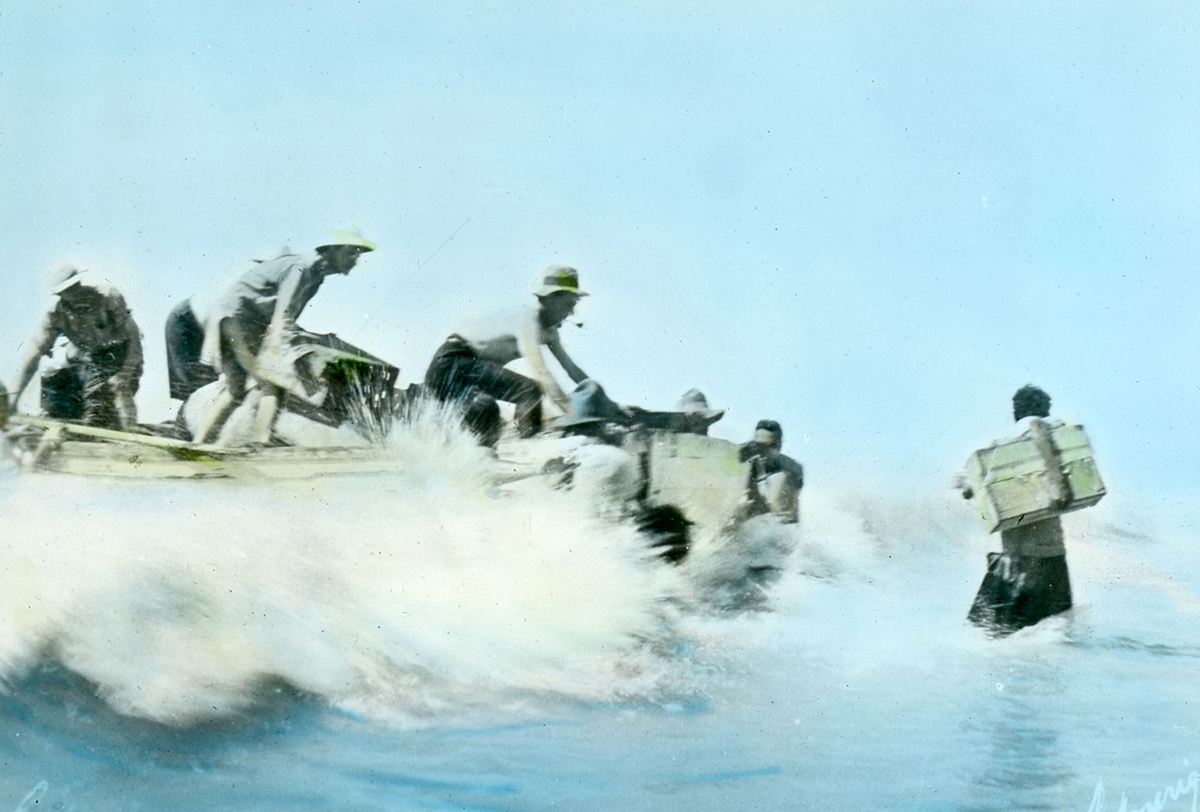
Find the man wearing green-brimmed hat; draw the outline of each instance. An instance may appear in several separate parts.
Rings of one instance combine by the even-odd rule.
[[[514,403],[518,433],[525,438],[536,434],[542,426],[542,402],[544,396],[565,412],[570,413],[572,404],[549,371],[541,351],[545,346],[573,381],[580,384],[589,377],[565,352],[558,329],[572,313],[580,297],[587,295],[580,290],[578,270],[566,265],[549,265],[533,280],[532,291],[537,303],[493,312],[470,320],[460,326],[437,350],[426,373],[424,383],[427,393],[445,403],[476,403],[484,397]],[[525,358],[534,374],[532,379],[507,368],[508,363]]]
[[[375,250],[376,245],[355,231],[336,231],[332,242],[317,247],[315,253],[306,257],[288,253],[255,264],[218,298],[206,322],[201,358],[220,373],[226,387],[217,402],[201,420],[193,439],[199,443],[211,442],[247,392],[247,378],[252,376],[264,392],[258,415],[255,440],[264,444],[270,441],[280,395],[298,383],[289,349],[297,329],[295,321],[329,275],[349,273],[362,253]]]

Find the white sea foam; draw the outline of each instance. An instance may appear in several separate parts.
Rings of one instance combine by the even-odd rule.
[[[22,473],[0,480],[0,674],[11,682],[41,658],[54,658],[95,683],[104,699],[123,713],[177,723],[234,713],[253,704],[264,679],[280,678],[339,707],[415,724],[488,709],[515,709],[519,718],[544,699],[651,702],[673,694],[720,694],[722,681],[735,680],[743,692],[747,670],[794,667],[832,681],[846,672],[960,670],[955,679],[973,685],[977,666],[1000,654],[1068,642],[1119,647],[1125,639],[1185,651],[1194,643],[1195,590],[1177,574],[1186,545],[1155,543],[1125,512],[1118,527],[1105,505],[1066,519],[1077,608],[1069,616],[1002,641],[991,641],[964,621],[993,543],[954,496],[924,498],[860,488],[838,494],[813,487],[797,527],[754,522],[676,568],[653,559],[631,521],[603,509],[603,497],[622,476],[622,461],[601,454],[571,490],[555,489],[554,477],[535,477],[507,490],[494,488],[489,454],[437,421],[422,420],[395,433],[393,450],[405,463],[397,475],[284,482],[127,482]],[[746,581],[748,570],[773,571],[769,578]]]
[[[394,451],[409,463],[398,476],[260,484],[240,482],[127,483],[33,474],[11,480],[0,505],[6,536],[0,554],[0,664],[10,677],[42,656],[52,656],[97,684],[105,699],[122,712],[178,723],[234,711],[255,701],[252,692],[263,677],[277,677],[346,707],[388,709],[417,718],[468,697],[481,705],[526,691],[604,700],[642,679],[644,641],[660,637],[670,609],[664,600],[681,592],[681,572],[653,559],[631,524],[601,518],[587,501],[536,482],[510,494],[495,490],[486,475],[489,458],[465,437],[424,424],[397,435]]]

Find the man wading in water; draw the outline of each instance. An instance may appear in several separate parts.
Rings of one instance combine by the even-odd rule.
[[[987,627],[998,634],[1008,634],[1071,608],[1072,599],[1065,554],[1063,528],[1058,514],[1045,519],[1020,524],[1014,528],[1001,530],[1002,553],[988,553],[989,567],[967,617],[971,622]],[[1048,394],[1036,386],[1026,385],[1013,395],[1014,418],[1019,432],[1013,439],[1032,438],[1044,462],[1057,509],[1065,508],[1070,500],[1070,490],[1050,436],[1050,431],[1063,423],[1048,420],[1051,400]],[[970,487],[964,487],[963,496],[969,499],[975,495]]]

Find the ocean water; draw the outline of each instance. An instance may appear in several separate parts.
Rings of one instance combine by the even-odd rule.
[[[991,639],[963,620],[993,544],[953,493],[899,494],[865,486],[837,491],[810,482],[799,527],[758,526],[711,555],[757,566],[765,549],[783,566],[774,579],[736,579],[736,567],[670,566],[652,557],[632,524],[599,513],[586,496],[541,486],[501,492],[489,484],[487,459],[468,443],[449,437],[399,440],[395,451],[410,462],[402,475],[283,483],[120,482],[0,469],[0,810],[852,810],[1195,810],[1200,767],[1200,600],[1193,562],[1198,533],[1191,504],[1124,502],[1118,494],[1065,520],[1076,608],[1005,639]]]

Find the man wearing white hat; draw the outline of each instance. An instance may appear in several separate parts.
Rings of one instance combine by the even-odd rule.
[[[537,301],[525,307],[494,312],[462,324],[437,350],[425,375],[425,390],[431,397],[446,403],[476,403],[481,397],[515,403],[518,432],[523,437],[532,436],[540,430],[542,422],[543,395],[565,412],[570,412],[570,401],[550,372],[540,350],[546,347],[574,382],[581,383],[589,378],[563,349],[558,327],[570,316],[583,293],[579,288],[578,270],[564,265],[550,265],[534,280],[532,292]],[[529,378],[504,367],[520,358],[525,358],[536,377]]]
[[[257,418],[255,440],[264,444],[270,441],[281,393],[298,383],[290,343],[296,331],[296,320],[330,274],[349,274],[361,253],[374,250],[377,245],[353,231],[337,231],[334,242],[319,246],[312,255],[304,256],[288,253],[257,263],[219,297],[207,319],[201,360],[220,372],[226,388],[198,426],[193,439],[199,443],[212,442],[231,413],[244,400],[249,376],[264,390]]]
[[[111,428],[132,428],[137,420],[134,396],[138,389],[143,368],[143,359],[140,333],[121,294],[83,270],[68,266],[57,272],[52,280],[53,304],[45,315],[18,374],[15,392],[10,396],[14,406],[35,375],[43,357],[50,356],[59,337],[66,338],[66,366],[42,378],[42,404],[49,417],[81,420],[90,425]]]

